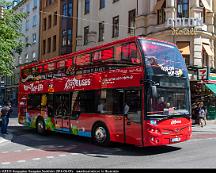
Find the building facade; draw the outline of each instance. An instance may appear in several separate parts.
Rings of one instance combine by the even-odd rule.
[[[38,60],[39,56],[39,45],[40,39],[39,34],[39,30],[40,8],[40,1],[38,0],[14,0],[12,8],[17,12],[22,12],[27,14],[27,17],[23,20],[22,25],[21,31],[23,35],[23,36],[20,41],[24,43],[25,43],[24,47],[20,53],[21,54],[14,54],[15,60],[15,65],[16,69],[14,71],[14,75],[11,77],[5,77],[5,93],[4,100],[10,100],[14,102],[14,104],[16,104],[18,95],[18,85],[20,73],[19,66],[24,65]]]
[[[77,42],[77,46],[76,50],[84,49],[90,47],[113,41],[114,40],[123,38],[134,34],[135,21],[135,17],[137,12],[137,2],[129,0],[79,0],[78,5],[78,19]]]
[[[41,0],[41,5],[40,28],[40,60],[43,60],[48,59],[53,57],[70,53],[74,50],[75,50],[76,40],[76,32],[77,4],[77,0]]]

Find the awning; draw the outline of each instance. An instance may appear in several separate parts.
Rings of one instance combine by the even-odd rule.
[[[205,84],[208,89],[211,90],[216,96],[216,84]]]
[[[181,42],[183,43],[177,43],[177,46],[182,55],[190,55],[190,47],[189,43],[185,42]]]
[[[206,9],[211,12],[212,12],[212,10],[209,5],[207,1],[205,0],[201,0],[203,5],[205,8]]]
[[[154,11],[157,12],[155,11],[160,10],[165,2],[165,0],[158,0],[155,6]]]
[[[211,56],[213,56],[214,55],[209,45],[204,45],[203,43],[203,47],[208,55]]]

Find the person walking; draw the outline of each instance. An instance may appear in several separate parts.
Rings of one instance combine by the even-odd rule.
[[[3,134],[7,134],[7,126],[8,128],[10,114],[12,113],[11,103],[10,102],[6,102],[4,106],[1,110],[2,124],[1,129],[1,133]]]

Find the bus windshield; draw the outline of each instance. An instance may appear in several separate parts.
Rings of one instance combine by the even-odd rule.
[[[187,69],[184,60],[176,46],[166,43],[147,40],[142,40],[141,38],[140,42],[145,56],[146,81],[147,111],[147,117],[162,117],[167,116],[190,115],[190,100],[189,83]],[[155,95],[153,91],[154,86],[156,93]]]

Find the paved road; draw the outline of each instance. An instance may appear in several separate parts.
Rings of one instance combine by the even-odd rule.
[[[150,147],[146,148],[137,148],[133,146],[114,144],[109,147],[102,147],[92,144],[88,139],[75,137],[59,134],[52,134],[48,136],[42,136],[38,135],[32,130],[18,126],[17,127],[16,119],[10,121],[10,131],[13,135],[12,142],[8,141],[0,144],[0,168],[77,168],[104,168],[108,169],[113,168],[146,168],[216,168],[216,152],[215,148],[216,140],[216,124],[212,123],[203,128],[196,126],[193,127],[193,136],[192,140],[182,143],[170,146],[160,147],[154,148]]]

